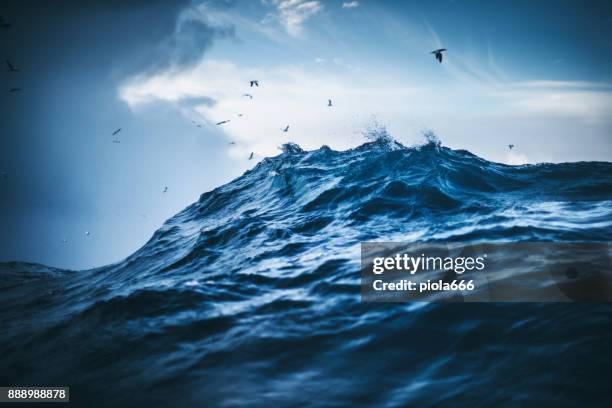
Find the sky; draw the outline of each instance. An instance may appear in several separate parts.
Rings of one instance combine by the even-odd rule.
[[[73,1],[2,1],[0,15],[10,27],[0,27],[0,51],[20,72],[0,71],[0,173],[0,261],[19,260],[75,269],[95,267],[119,261],[143,245],[166,219],[196,200],[203,193],[236,178],[262,158],[279,154],[278,146],[290,140],[309,150],[325,144],[340,151],[364,143],[364,132],[383,125],[394,138],[408,146],[422,141],[423,132],[434,131],[446,147],[466,149],[486,159],[509,164],[593,160],[612,161],[612,3],[605,1],[374,1],[260,0],[214,1],[111,0]],[[442,65],[436,61],[430,50],[447,48]],[[256,78],[260,87],[248,86]]]

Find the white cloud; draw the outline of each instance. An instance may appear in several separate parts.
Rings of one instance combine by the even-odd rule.
[[[467,149],[481,154],[489,148],[481,145],[469,130],[474,121],[492,120],[492,132],[504,128],[511,142],[520,142],[521,132],[535,121],[546,121],[549,127],[535,133],[552,134],[558,130],[560,119],[573,121],[577,127],[603,126],[611,120],[612,92],[578,90],[573,82],[564,86],[540,87],[551,82],[491,84],[485,81],[478,87],[433,87],[414,86],[385,72],[337,70],[321,65],[314,69],[310,66],[283,65],[267,67],[243,67],[227,60],[206,59],[190,69],[170,70],[150,76],[136,76],[120,87],[120,97],[136,111],[150,102],[163,101],[174,104],[188,119],[207,123],[216,135],[237,142],[228,150],[231,157],[245,157],[253,150],[257,156],[276,155],[280,144],[292,141],[307,149],[315,149],[326,143],[336,149],[347,149],[364,141],[359,132],[366,128],[374,117],[387,126],[392,135],[405,144],[417,142],[419,130],[430,127],[442,131],[440,135],[445,144]],[[496,153],[488,158],[512,164],[522,164],[532,160],[543,160],[530,146],[523,152]],[[249,88],[249,80],[255,78],[260,81],[260,88]],[[221,127],[213,125],[222,120],[231,120]],[[285,125],[291,126],[288,134],[280,131]],[[333,108],[326,107],[328,97],[333,100]],[[253,95],[253,100],[241,96],[247,92]],[[197,103],[180,103],[187,98]]]
[[[355,1],[346,2],[342,3],[342,8],[349,9],[355,8],[359,7],[359,1],[353,0]]]
[[[512,152],[509,152],[506,157],[505,159],[505,163],[509,165],[517,165],[528,164],[529,160],[525,154],[516,153]]]
[[[290,35],[295,36],[301,35],[303,31],[303,23],[323,10],[323,5],[317,0],[269,0],[269,2],[277,7],[277,13],[275,16],[285,28]]]
[[[339,57],[305,54],[305,65],[282,65],[248,66],[222,58],[202,60],[196,66],[182,70],[172,69],[149,76],[132,77],[120,89],[120,96],[136,111],[150,102],[162,101],[174,104],[189,119],[208,123],[213,132],[210,136],[224,137],[237,142],[228,150],[231,156],[244,158],[253,150],[257,156],[278,154],[277,146],[289,140],[307,149],[319,148],[323,143],[337,149],[352,148],[364,140],[357,134],[369,125],[374,115],[402,143],[411,144],[417,141],[420,129],[431,128],[439,132],[443,143],[454,148],[465,148],[494,161],[519,164],[529,161],[555,160],[561,153],[566,161],[575,156],[571,149],[544,157],[542,142],[534,140],[562,133],[573,140],[573,146],[579,146],[583,137],[599,140],[612,123],[612,88],[611,84],[580,81],[554,81],[545,79],[514,81],[498,67],[490,46],[485,57],[449,46],[449,52],[440,68],[441,81],[422,81],[417,72],[414,79],[391,67],[387,70],[349,56],[354,68]],[[286,21],[287,31],[300,32],[302,22],[314,14],[307,12],[292,20],[288,15],[304,9],[304,4],[308,10],[320,10],[319,2],[299,0],[267,0]],[[442,45],[436,33],[426,22],[427,32],[431,48]],[[227,15],[203,13],[217,24],[228,24]],[[506,142],[522,146],[520,152],[507,152]],[[278,34],[278,29],[268,25],[270,37],[291,38]],[[245,31],[264,33],[255,25],[241,25]],[[260,80],[260,88],[248,88],[248,81],[255,78]],[[497,143],[487,139],[487,134],[495,134],[505,142]],[[223,126],[213,125],[221,120],[231,120]],[[291,126],[288,134],[280,131],[285,125]],[[328,97],[333,100],[333,108],[326,107]],[[253,94],[253,100],[241,96],[246,92]],[[420,40],[427,45],[427,37]]]
[[[428,102],[419,88],[413,87],[380,86],[381,79],[377,78],[370,82],[345,74],[336,74],[310,70],[295,66],[280,66],[266,69],[256,68],[242,68],[228,61],[214,60],[203,60],[198,66],[182,71],[169,71],[149,77],[134,77],[119,89],[119,96],[135,110],[151,102],[164,101],[175,104],[188,119],[206,122],[221,135],[237,142],[230,150],[230,156],[241,157],[253,151],[258,155],[276,155],[280,144],[293,141],[308,149],[314,149],[326,144],[338,149],[346,149],[362,142],[362,137],[357,135],[370,121],[373,114],[385,121],[388,117],[398,115],[398,111],[406,112],[405,100],[422,100],[421,104],[414,108],[422,109],[428,105],[434,107],[436,103]],[[205,103],[195,107],[181,105],[180,101],[185,98],[205,97],[215,99],[215,104]],[[256,77],[260,82],[260,88],[250,88],[248,81]],[[214,123],[230,119],[230,123],[217,127]],[[285,125],[291,126],[288,134],[280,131]],[[241,96],[246,92],[253,94],[253,100]],[[334,105],[331,109],[327,105],[327,98],[332,99]],[[357,88],[353,85],[359,80],[362,84]]]

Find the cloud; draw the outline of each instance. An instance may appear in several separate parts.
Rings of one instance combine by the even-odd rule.
[[[527,156],[523,154],[511,152],[509,152],[506,157],[505,159],[505,163],[509,165],[518,165],[527,164],[530,162]]]
[[[346,9],[350,9],[359,7],[359,1],[353,0],[355,1],[346,2],[342,3],[342,8]]]
[[[375,113],[384,121],[391,115],[398,115],[398,110],[406,111],[405,100],[422,100],[421,104],[407,109],[421,109],[425,105],[436,105],[427,101],[418,88],[379,85],[384,80],[371,75],[366,79],[344,73],[333,73],[290,65],[270,67],[241,67],[229,61],[205,59],[192,68],[181,70],[171,70],[148,77],[144,76],[134,77],[120,88],[120,97],[134,109],[140,109],[151,103],[163,101],[173,104],[182,111],[186,118],[210,124],[219,137],[225,137],[238,142],[229,152],[231,156],[240,157],[253,151],[258,155],[274,155],[278,153],[277,146],[292,140],[307,149],[317,148],[324,144],[343,149],[351,147],[363,141],[359,133]],[[251,78],[259,78],[260,87],[251,89],[248,85]],[[217,121],[232,120],[222,127],[213,126]],[[280,129],[290,124],[290,133],[283,133]],[[327,107],[328,97],[334,101],[334,108]],[[253,94],[253,100],[241,96],[246,92]],[[181,101],[201,101],[201,104],[186,104]],[[362,84],[357,88],[353,85],[358,81]],[[214,105],[207,102],[214,99]]]
[[[174,32],[165,39],[157,48],[153,60],[154,61],[148,69],[157,70],[170,66],[188,66],[201,60],[205,51],[212,45],[215,40],[229,38],[235,38],[235,28],[231,25],[213,25],[208,22],[192,16],[192,10],[188,8],[179,16]]]
[[[213,106],[216,102],[215,100],[209,97],[203,96],[186,96],[177,100],[176,102],[179,106],[184,107],[195,107],[204,105],[205,106]]]
[[[277,14],[271,16],[278,19],[285,28],[288,33],[293,36],[298,36],[302,34],[303,30],[303,23],[323,10],[323,5],[317,0],[312,0],[308,1],[302,0],[269,0],[269,2],[277,8]]]
[[[128,79],[120,89],[120,96],[134,110],[143,109],[148,103],[160,101],[173,104],[189,119],[210,124],[215,137],[225,137],[238,143],[229,149],[230,156],[241,157],[253,151],[259,156],[277,154],[276,146],[291,140],[310,150],[326,144],[339,149],[352,147],[364,140],[356,134],[367,126],[373,115],[388,128],[392,135],[408,145],[414,143],[420,130],[431,127],[439,132],[444,143],[448,146],[467,149],[491,159],[514,164],[542,160],[539,150],[526,142],[536,135],[543,136],[579,131],[597,135],[612,122],[612,88],[609,84],[584,81],[518,80],[499,70],[490,46],[486,55],[471,54],[451,45],[448,49],[454,49],[440,67],[441,81],[423,81],[418,75],[411,79],[393,69],[384,69],[361,61],[354,69],[339,57],[310,55],[309,63],[245,65],[227,58],[201,59],[192,65],[171,67],[152,75],[147,73]],[[521,154],[514,152],[506,158],[506,151],[493,148],[480,137],[488,132],[495,132],[523,147]],[[431,47],[439,46],[441,41],[431,26],[426,22],[421,43],[431,42]],[[309,2],[298,0],[274,1],[275,10],[286,12]],[[208,25],[214,27],[227,20],[228,16],[208,13]],[[262,87],[250,89],[248,80],[258,78]],[[232,120],[221,128],[213,124],[224,120]],[[333,109],[327,108],[327,98],[333,99]],[[286,134],[279,130],[289,124],[291,130]],[[240,30],[258,30],[250,26],[240,26]],[[241,96],[246,92],[253,94],[253,100]]]
[[[498,67],[491,47],[487,44],[486,60],[466,51],[450,52],[457,47],[450,48],[441,67],[453,78],[454,86],[463,87],[477,94],[481,102],[488,100],[488,106],[484,105],[478,108],[483,111],[490,109],[499,111],[504,109],[507,114],[522,118],[531,117],[554,119],[563,118],[577,119],[584,123],[599,123],[612,121],[612,84],[608,83],[572,80],[550,80],[546,79],[513,81],[508,79],[509,76]],[[443,48],[444,44],[429,22],[423,21],[429,36],[431,46]]]

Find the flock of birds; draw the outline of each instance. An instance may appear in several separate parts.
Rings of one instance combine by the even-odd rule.
[[[430,52],[440,64],[443,60],[443,53],[447,51],[444,47]],[[122,130],[122,128],[117,128],[112,134],[113,138],[112,142],[119,145],[121,142],[118,135]],[[8,68],[8,72],[18,72],[20,71],[11,61],[7,59],[6,64]],[[11,24],[7,22],[4,18],[0,16],[0,28],[10,28]],[[250,80],[249,83],[250,88],[256,88],[260,87],[259,80]],[[228,119],[215,123],[216,126],[221,126],[230,122],[232,120]],[[15,87],[8,89],[10,93],[18,92],[23,89]],[[253,95],[249,93],[243,93],[242,97],[253,100]],[[280,130],[285,133],[289,132],[290,126],[288,124]],[[5,179],[9,176],[4,170],[0,175],[1,179]],[[327,107],[333,107],[333,103],[331,99],[327,99]],[[247,160],[252,160],[254,157],[254,152],[251,152]],[[164,186],[162,193],[168,193],[168,186]],[[508,145],[509,151],[514,148],[513,143]],[[202,127],[202,125],[192,121],[197,127]],[[90,231],[85,231],[86,237],[90,236]],[[235,141],[231,141],[228,145],[235,145]],[[67,239],[63,239],[62,242],[67,243]],[[237,116],[242,117],[243,115],[239,113]]]
[[[434,55],[435,59],[441,64],[443,60],[443,53],[448,50],[444,48],[434,50],[430,52]],[[260,86],[259,80],[250,80],[249,85],[251,88]],[[216,126],[220,126],[231,122],[231,119],[227,119],[215,123]],[[253,95],[249,93],[244,93],[241,97],[247,98],[251,100],[253,99]],[[281,128],[281,132],[287,133],[289,130],[289,125],[287,125],[283,128]],[[333,107],[333,103],[331,99],[328,99],[327,107]],[[252,151],[248,159],[251,160],[255,154]],[[508,146],[511,151],[515,145],[511,144]],[[235,145],[235,142],[231,141],[233,142],[229,142],[229,145]],[[238,114],[237,116],[242,117],[242,114]],[[201,127],[201,124],[196,126]]]
[[[260,86],[259,80],[250,80],[249,85],[251,88]],[[231,122],[231,118],[226,120],[223,120],[215,123],[216,126],[220,126]],[[253,95],[249,93],[244,93],[241,97],[247,98],[253,101]],[[291,126],[287,125],[283,128],[281,128],[281,132],[287,133],[290,127]],[[332,99],[328,99],[327,107],[333,107]],[[251,152],[247,160],[252,160],[254,156],[254,152]],[[235,142],[231,141],[228,145],[235,145]],[[191,121],[199,127],[202,127],[198,123]],[[241,117],[244,116],[240,113],[236,116]]]

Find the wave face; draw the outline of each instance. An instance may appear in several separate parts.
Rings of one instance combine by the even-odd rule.
[[[7,263],[0,265],[0,385],[70,385],[72,402],[86,406],[182,405],[215,406],[389,406],[436,405],[485,406],[534,404],[548,406],[602,405],[609,397],[609,379],[612,307],[605,304],[448,304],[432,303],[366,304],[360,302],[359,242],[370,240],[407,242],[419,240],[490,241],[612,241],[612,163],[594,162],[508,166],[489,162],[466,151],[448,149],[434,142],[408,149],[389,139],[384,138],[341,153],[325,147],[307,153],[295,145],[287,145],[280,156],[265,159],[252,170],[228,184],[202,195],[196,202],[166,222],[140,250],[118,264],[87,271],[68,271],[24,263]]]

